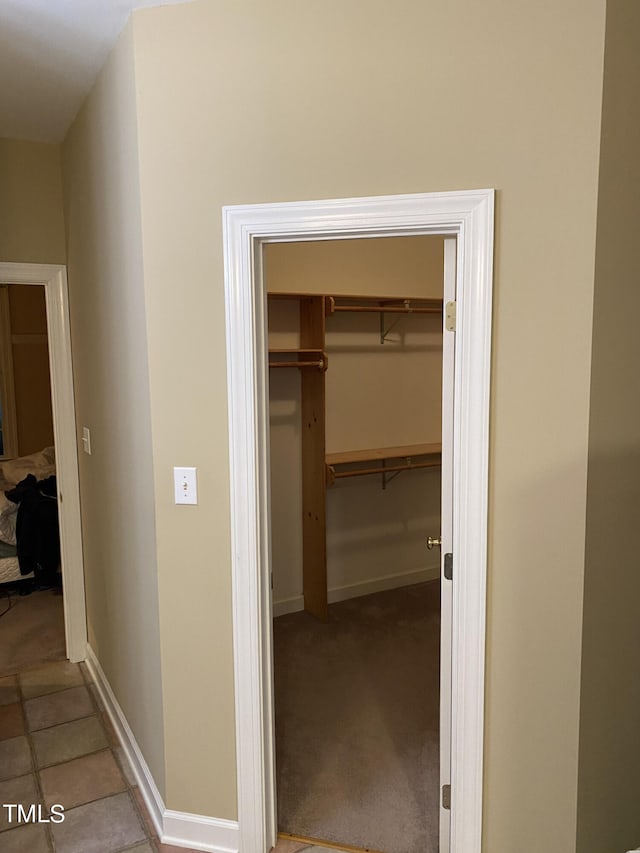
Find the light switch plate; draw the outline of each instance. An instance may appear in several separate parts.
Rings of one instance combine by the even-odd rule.
[[[174,479],[175,501],[176,504],[194,505],[198,503],[197,496],[197,469],[194,467],[174,467]]]

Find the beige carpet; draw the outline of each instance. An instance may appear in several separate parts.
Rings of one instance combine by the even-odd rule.
[[[432,582],[351,600],[330,606],[330,624],[323,624],[302,612],[274,619],[278,828],[283,832],[392,853],[435,853],[438,849],[439,744],[439,644],[440,622],[439,582]]]
[[[66,658],[63,606],[63,597],[60,591],[41,590],[22,597],[12,591],[10,601],[13,607],[0,618],[0,677],[22,671],[49,661],[62,660]],[[0,614],[9,606],[5,593],[0,588]]]

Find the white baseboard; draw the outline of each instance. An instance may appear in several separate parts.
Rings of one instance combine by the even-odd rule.
[[[272,609],[273,613],[273,617],[277,617],[291,613],[302,611],[304,608],[304,599],[302,595],[273,602]]]
[[[378,592],[402,587],[437,579],[440,574],[440,565],[399,574],[389,575],[338,587],[328,588],[328,603],[334,603]],[[304,607],[304,599],[302,595],[273,602],[273,616],[277,617],[290,613],[302,611]]]
[[[215,853],[239,853],[239,827],[237,822],[170,810],[164,810],[164,830],[161,841],[166,844]]]
[[[133,733],[92,648],[88,645],[86,662],[109,717],[130,765],[158,835],[163,843],[213,853],[239,853],[239,827],[237,822],[167,809]]]
[[[93,650],[89,644],[87,651],[87,665],[92,676],[109,717],[131,767],[158,835],[162,835],[165,806],[146,762],[123,712],[115,696],[103,670]]]
[[[365,581],[328,589],[328,603],[334,603],[374,593],[398,588],[437,579],[440,573],[440,566],[420,569],[400,574],[384,576]]]

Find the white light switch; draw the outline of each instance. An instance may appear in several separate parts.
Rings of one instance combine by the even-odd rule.
[[[186,504],[193,505],[198,503],[197,498],[197,469],[194,467],[174,467],[174,478],[175,504]]]
[[[88,427],[82,427],[82,439],[83,449],[86,454],[91,455],[91,438],[90,431]]]

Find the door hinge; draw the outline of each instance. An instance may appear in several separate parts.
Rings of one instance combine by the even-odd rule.
[[[450,301],[446,303],[445,316],[445,326],[446,330],[451,331],[456,331],[456,308],[457,304],[456,301]]]
[[[270,575],[270,582],[271,590],[273,590],[274,586],[273,576],[273,572],[271,572]]]
[[[448,580],[452,580],[453,576],[453,553],[446,553],[444,556],[444,577]]]
[[[447,810],[451,809],[451,784],[446,784],[442,786],[442,807]]]

